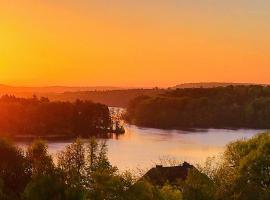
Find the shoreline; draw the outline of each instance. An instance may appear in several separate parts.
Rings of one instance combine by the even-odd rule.
[[[31,142],[38,139],[44,140],[50,142],[67,142],[72,141],[78,138],[84,139],[88,139],[92,137],[95,137],[99,139],[108,139],[116,137],[123,134],[119,133],[106,133],[104,134],[100,134],[85,136],[75,136],[57,135],[30,135],[12,136],[8,136],[4,135],[3,137],[11,140],[17,142]]]

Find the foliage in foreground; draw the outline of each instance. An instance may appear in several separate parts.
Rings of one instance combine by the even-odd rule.
[[[48,153],[46,143],[40,140],[36,141],[24,152],[13,144],[4,140],[0,140],[0,200],[97,200],[255,200],[268,200],[270,196],[270,133],[260,134],[249,140],[242,140],[234,142],[228,145],[222,158],[216,163],[210,161],[204,166],[190,171],[187,179],[175,185],[166,184],[162,187],[153,185],[144,179],[136,180],[130,172],[120,173],[117,168],[112,166],[107,157],[107,146],[105,142],[98,142],[93,138],[83,143],[82,140],[78,139],[63,151],[59,153],[57,161],[54,163],[52,158]]]
[[[264,133],[256,136],[249,140],[241,140],[228,144],[224,153],[224,154],[217,163],[213,163],[213,160],[209,160],[205,166],[201,167],[201,171],[207,175],[200,174],[195,171],[189,173],[189,178],[185,181],[183,189],[183,195],[185,200],[204,200],[250,200],[266,200],[270,199],[270,133]]]

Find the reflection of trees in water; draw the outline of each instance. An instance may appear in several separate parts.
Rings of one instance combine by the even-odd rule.
[[[124,134],[125,133],[124,124],[123,116],[124,112],[124,109],[115,107],[110,107],[109,110],[110,110],[110,114],[112,122],[112,133],[120,134]]]

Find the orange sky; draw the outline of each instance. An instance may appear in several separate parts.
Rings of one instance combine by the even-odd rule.
[[[101,0],[94,1],[86,0],[0,0],[0,83],[16,85],[74,85],[95,86],[99,85],[124,86],[171,86],[179,83],[188,82],[217,81],[270,83],[270,1],[266,0],[165,0],[146,0],[142,1],[120,0],[109,1]]]

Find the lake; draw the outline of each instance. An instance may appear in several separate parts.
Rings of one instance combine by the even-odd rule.
[[[166,130],[146,128],[141,128],[131,125],[125,125],[126,133],[123,135],[109,139],[107,141],[109,152],[109,158],[112,164],[117,166],[120,170],[124,170],[128,169],[135,170],[138,168],[143,169],[147,169],[155,165],[161,159],[167,159],[176,160],[180,162],[185,161],[195,164],[204,162],[207,157],[217,156],[223,152],[225,147],[229,142],[245,138],[250,138],[256,134],[264,131],[260,130],[241,129],[239,130],[211,129],[198,129],[190,131],[172,130]],[[49,142],[49,152],[55,156],[59,151],[64,149],[71,142],[61,142]],[[26,143],[20,143],[20,146],[26,147]]]

